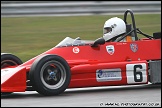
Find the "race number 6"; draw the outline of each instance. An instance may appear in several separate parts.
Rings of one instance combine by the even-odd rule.
[[[127,64],[126,67],[126,72],[127,82],[128,84],[137,83],[143,83],[147,82],[147,73],[145,72],[147,72],[146,68],[146,64],[145,63],[141,63],[139,64]]]
[[[142,69],[142,65],[134,65],[134,81],[137,82],[142,82],[143,80],[142,72],[141,71],[137,71],[138,67],[140,69]],[[139,78],[136,77],[139,76]]]

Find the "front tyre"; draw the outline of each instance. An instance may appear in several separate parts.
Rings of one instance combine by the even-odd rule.
[[[34,62],[31,67],[29,74],[30,80],[33,87],[38,93],[46,96],[55,95],[57,95],[65,91],[65,90],[68,86],[70,82],[71,77],[70,68],[67,62],[61,57],[57,55],[45,55],[38,57]]]

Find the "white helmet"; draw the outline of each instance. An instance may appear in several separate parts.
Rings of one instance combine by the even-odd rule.
[[[120,35],[126,32],[126,26],[125,22],[121,19],[117,17],[114,17],[110,19],[105,22],[103,29],[103,37],[105,40],[106,41],[112,38]]]

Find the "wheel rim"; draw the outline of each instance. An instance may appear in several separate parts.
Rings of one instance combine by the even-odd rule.
[[[50,61],[44,64],[42,68],[41,67],[40,77],[43,84],[45,86],[50,89],[55,89],[59,88],[64,84],[66,77],[66,71],[64,67],[60,62],[52,60],[53,61]]]
[[[1,62],[1,69],[6,67],[18,65],[15,61],[9,60],[5,60]]]

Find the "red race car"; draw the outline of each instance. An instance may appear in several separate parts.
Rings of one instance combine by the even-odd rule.
[[[41,94],[46,96],[53,95],[57,95],[63,92],[68,88],[106,86],[125,85],[146,84],[150,83],[154,84],[161,83],[161,32],[156,32],[151,36],[148,35],[142,32],[136,27],[133,12],[129,9],[124,12],[124,21],[126,24],[127,33],[123,36],[119,38],[114,41],[114,39],[106,43],[103,38],[99,38],[93,41],[89,40],[82,40],[78,37],[79,38],[74,39],[67,37],[57,45],[51,49],[23,63],[18,57],[12,54],[6,53],[1,53],[1,95],[15,92],[36,91]],[[132,20],[132,24],[128,24],[126,20],[129,12]],[[124,42],[122,40],[128,36],[131,36],[132,40]],[[147,38],[138,39],[137,33],[141,34]]]

